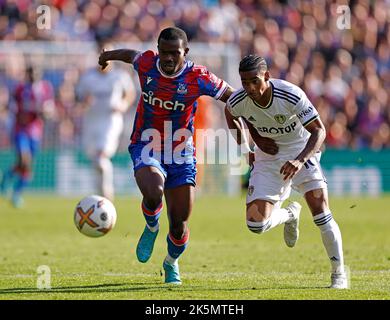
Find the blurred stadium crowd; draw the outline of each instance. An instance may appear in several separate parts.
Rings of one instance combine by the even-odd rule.
[[[36,24],[38,2],[27,0],[0,0],[0,38],[4,40],[89,41],[139,42],[155,41],[160,29],[173,25],[179,26],[186,31],[191,42],[232,43],[239,45],[242,56],[254,52],[265,57],[269,64],[272,77],[285,79],[302,87],[319,111],[327,129],[327,147],[360,149],[364,148],[381,149],[390,147],[390,0],[379,1],[359,0],[355,1],[297,0],[272,1],[266,0],[189,0],[185,1],[171,0],[136,0],[132,1],[118,0],[97,0],[93,1],[57,0],[44,2],[51,7],[51,30],[38,30]],[[78,119],[75,93],[79,75],[73,71],[64,75],[62,82],[53,85],[59,135],[71,142]],[[0,127],[5,125],[7,117],[6,107],[12,100],[12,76],[1,68],[0,83]],[[338,30],[337,19],[341,18],[336,8],[344,4],[348,4],[351,11],[351,29]]]

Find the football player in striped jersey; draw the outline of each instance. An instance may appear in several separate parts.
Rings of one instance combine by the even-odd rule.
[[[25,71],[25,77],[23,81],[19,82],[15,89],[13,96],[15,103],[9,105],[9,110],[14,119],[12,131],[12,138],[16,151],[16,162],[9,170],[5,172],[0,183],[0,193],[7,195],[9,185],[15,180],[12,195],[11,201],[14,207],[18,208],[23,205],[23,194],[26,188],[33,178],[33,164],[42,139],[44,127],[44,119],[53,115],[55,110],[54,97],[54,91],[53,87],[49,81],[42,79],[42,71],[32,66],[28,66]]]
[[[210,72],[203,66],[195,64],[185,58],[189,51],[187,37],[184,31],[178,28],[169,27],[161,31],[158,40],[158,52],[149,51],[141,52],[134,50],[122,49],[102,52],[99,58],[99,64],[104,68],[109,60],[118,60],[132,64],[138,74],[142,91],[138,105],[129,150],[133,161],[136,182],[143,196],[142,209],[146,222],[146,226],[137,246],[136,254],[139,262],[147,262],[150,258],[159,228],[159,218],[163,207],[162,200],[164,194],[166,200],[169,222],[169,232],[167,236],[168,253],[163,263],[166,283],[181,284],[178,261],[188,244],[189,238],[188,220],[193,206],[196,169],[196,161],[192,135],[194,131],[193,122],[197,107],[197,100],[202,94],[226,102],[233,90],[227,83]],[[181,132],[190,133],[179,138],[175,140],[175,135]]]

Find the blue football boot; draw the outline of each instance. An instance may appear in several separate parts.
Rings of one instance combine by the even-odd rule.
[[[180,285],[182,284],[179,271],[179,267],[178,262],[171,264],[165,261],[164,260],[163,267],[163,268],[165,272],[165,283],[170,284]]]
[[[145,228],[141,236],[137,245],[136,252],[137,257],[140,262],[144,263],[148,261],[151,256],[156,238],[158,234],[159,229],[155,232],[150,231],[150,230],[147,225]]]

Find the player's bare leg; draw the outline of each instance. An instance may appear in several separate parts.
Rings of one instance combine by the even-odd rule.
[[[188,220],[191,214],[194,198],[194,186],[187,184],[189,185],[183,185],[176,188],[165,190],[165,197],[167,205],[169,224],[169,233],[167,237],[168,249],[168,253],[164,261],[163,266],[165,273],[165,282],[173,284],[181,284],[178,262],[179,257],[184,251],[188,244],[189,238]]]
[[[0,184],[0,194],[5,197],[6,197],[8,193],[8,190],[13,179],[16,174],[18,169],[17,166],[14,166],[4,172],[3,173]]]
[[[261,222],[267,220],[271,215],[274,205],[273,203],[265,200],[261,200],[259,199],[247,204],[246,216],[247,220],[248,221],[257,222]]]
[[[247,204],[246,218],[249,230],[255,233],[263,233],[280,224],[285,224],[284,235],[286,246],[293,247],[298,239],[299,235],[298,225],[301,206],[296,202],[292,202],[285,208],[280,208],[280,201],[275,204],[269,201],[257,199]]]
[[[315,189],[317,190],[312,190],[305,193],[305,198],[313,216],[314,222],[319,228],[321,232],[321,237],[331,263],[332,268],[331,281],[331,288],[342,289],[348,289],[348,281],[344,266],[344,262],[342,246],[342,239],[340,230],[338,225],[332,216],[332,214],[329,208],[328,193],[326,189]]]
[[[14,171],[18,177],[15,183],[11,201],[14,207],[18,208],[23,205],[22,193],[24,189],[28,183],[31,177],[32,165],[32,157],[31,153],[25,151],[18,153],[18,161],[15,167]]]
[[[142,205],[142,210],[146,221],[146,225],[138,243],[136,251],[137,257],[139,261],[144,263],[148,261],[152,253],[154,245],[159,229],[159,219],[162,209],[162,201],[165,179],[160,170],[152,166],[147,166],[141,168],[136,171],[135,176],[137,184],[143,196]]]
[[[102,196],[108,198],[112,203],[114,200],[114,192],[113,165],[109,157],[102,151],[98,151],[96,157],[94,161],[95,167],[97,171],[97,186],[99,191]]]

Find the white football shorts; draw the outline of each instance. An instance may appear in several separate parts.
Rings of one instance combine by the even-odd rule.
[[[309,191],[317,189],[327,189],[327,183],[322,171],[319,160],[321,156],[321,152],[317,152],[313,157],[309,159],[298,173],[294,176],[292,180],[283,181],[283,176],[279,171],[286,161],[284,160],[274,160],[270,161],[260,160],[256,160],[253,164],[253,168],[250,175],[248,190],[246,201],[247,204],[258,199],[270,201],[275,204],[279,202],[282,202],[288,198],[291,192],[291,188],[303,194]]]

